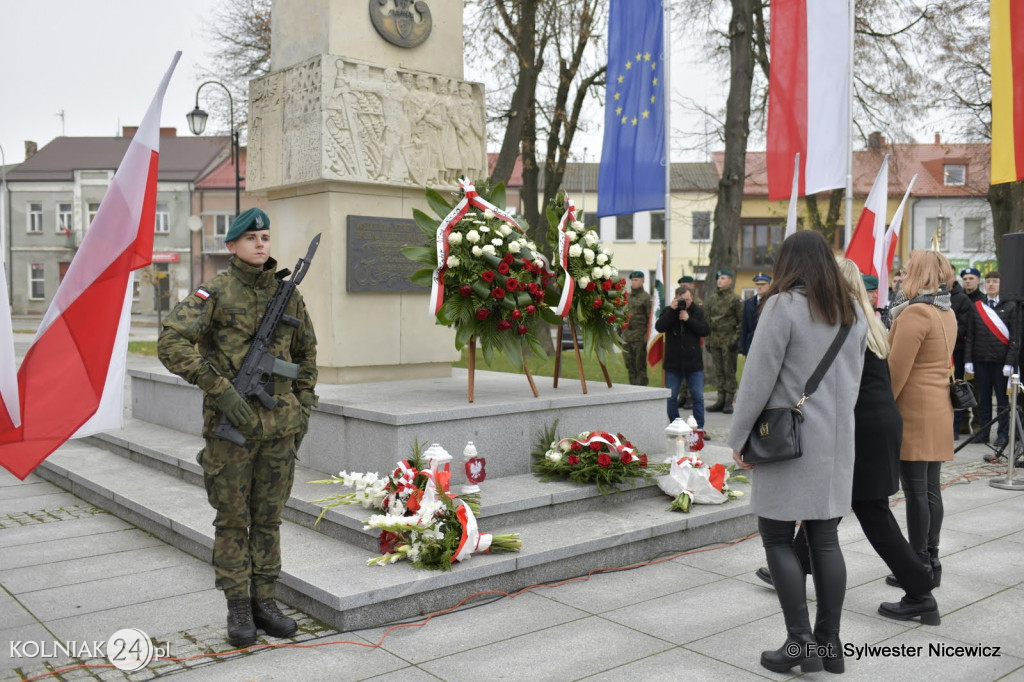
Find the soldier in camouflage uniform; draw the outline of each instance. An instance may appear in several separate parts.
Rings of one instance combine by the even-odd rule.
[[[199,456],[209,501],[216,511],[213,560],[217,586],[228,600],[228,639],[239,648],[255,642],[257,625],[274,637],[287,637],[297,630],[295,621],[281,614],[273,595],[281,566],[280,537],[281,514],[292,487],[296,452],[307,430],[310,410],[318,401],[314,388],[317,380],[315,335],[301,295],[294,293],[284,313],[301,321],[297,329],[281,323],[269,349],[275,357],[300,365],[297,380],[274,377],[273,392],[280,402],[270,410],[255,399],[244,400],[230,383],[240,367],[264,313],[279,284],[275,275],[276,261],[270,257],[270,220],[260,209],[249,209],[236,218],[224,239],[232,255],[228,270],[203,283],[165,318],[157,347],[160,359],[167,369],[203,389],[203,434],[207,444]],[[223,414],[248,440],[243,448],[213,435]]]
[[[637,269],[630,274],[631,288],[627,301],[628,323],[622,333],[624,345],[623,356],[629,376],[630,385],[648,386],[647,361],[647,333],[652,303],[650,295],[644,289],[645,274]]]
[[[738,346],[742,320],[743,305],[741,300],[732,290],[734,276],[731,271],[723,269],[716,272],[717,289],[709,298],[705,305],[705,314],[710,326],[711,332],[708,338],[708,348],[713,360],[713,382],[719,391],[716,403],[707,408],[708,412],[723,412],[728,414],[733,412],[733,403],[737,387],[736,375]]]

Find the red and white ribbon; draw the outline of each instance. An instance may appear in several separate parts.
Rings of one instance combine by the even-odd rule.
[[[443,304],[444,296],[444,274],[447,268],[447,260],[449,253],[448,237],[453,227],[459,223],[471,207],[482,211],[489,210],[493,212],[495,216],[513,226],[518,232],[523,233],[522,229],[519,225],[509,214],[483,199],[477,193],[474,186],[469,180],[461,178],[459,184],[464,193],[463,197],[455,207],[441,222],[436,231],[436,242],[437,264],[432,276],[431,294],[429,302],[431,314],[436,316]]]
[[[558,225],[558,255],[561,266],[565,274],[560,300],[554,311],[563,318],[567,317],[570,311],[574,296],[575,282],[569,271],[568,263],[570,243],[566,233],[567,226],[576,220],[574,203],[569,196],[565,194],[566,209]]]
[[[410,466],[408,462],[404,460],[399,462],[397,467],[392,475],[397,491],[401,492],[414,487],[414,482],[415,478],[418,473],[416,469]]]
[[[593,443],[602,443],[608,445],[611,449],[620,454],[628,454],[634,458],[636,455],[636,449],[625,445],[615,436],[603,431],[592,431],[586,439],[568,438],[562,441],[579,442],[583,447],[588,447]]]
[[[980,299],[974,303],[983,321],[989,330],[999,341],[1005,345],[1009,345],[1009,331],[1005,323],[994,309],[984,303]]]
[[[475,516],[466,503],[460,500],[456,511],[456,515],[462,526],[462,532],[460,543],[450,561],[463,561],[470,558],[472,554],[488,552],[493,540],[492,534],[486,533],[480,533]]]

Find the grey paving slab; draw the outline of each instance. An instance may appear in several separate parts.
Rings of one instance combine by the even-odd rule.
[[[0,627],[0,673],[24,667],[35,667],[38,663],[38,657],[26,655],[35,653],[35,649],[23,649],[22,642],[54,642],[52,635],[41,625],[34,621],[28,624],[11,628]],[[9,679],[7,675],[0,675],[0,679]],[[24,679],[20,676],[12,677],[10,679]],[[2,622],[2,615],[0,615],[0,622]]]
[[[955,652],[954,647],[963,646],[963,642],[938,635],[933,628],[918,627],[904,632],[880,643],[892,647],[899,647],[901,651],[915,651],[915,656],[902,655],[897,657],[891,652],[866,652],[858,659],[848,660],[848,669],[856,674],[850,679],[945,680],[970,680],[974,682],[983,682],[1002,679],[1004,675],[1019,668],[1024,663],[1024,659],[1012,654],[1022,651],[1010,652],[1003,649],[998,657]]]
[[[35,504],[32,500],[24,499],[65,492],[60,488],[37,477],[31,482],[23,482],[19,485],[0,486],[0,501],[4,501],[16,499],[21,499],[25,501],[18,504],[24,504],[28,508]],[[23,509],[19,509],[16,511],[23,511]]]
[[[608,670],[629,662],[639,660],[671,648],[672,644],[597,617],[590,617],[583,620],[535,631],[527,634],[421,664],[421,668],[449,682],[477,682],[482,679],[527,679],[538,682],[577,679]],[[580,652],[570,656],[565,652]]]
[[[186,564],[97,580],[91,582],[37,590],[16,595],[23,605],[41,620],[47,622],[64,618],[142,604],[147,604],[159,599],[204,591],[214,584],[212,567],[194,560]]]
[[[35,474],[31,474],[23,481],[19,479],[5,469],[1,469],[0,472],[0,488],[9,487],[15,487],[27,484],[37,483],[44,480]]]
[[[968,605],[987,598],[1005,590],[1005,586],[978,579],[966,579],[952,574],[947,577],[944,570],[941,586],[933,591],[941,615],[944,619],[950,614]],[[884,580],[880,579],[873,582],[852,588],[847,590],[844,606],[845,610],[862,614],[870,617],[887,620],[876,613],[881,602],[897,602],[904,596],[902,590],[885,584]]]
[[[521,594],[513,599],[507,598],[436,617],[423,627],[410,627],[391,630],[382,643],[382,648],[414,664],[461,652],[540,630],[579,620],[588,616],[587,612],[559,603],[541,594],[547,590]],[[360,631],[360,635],[373,642],[378,642],[390,628],[384,627]],[[472,633],[472,637],[466,637],[465,633]]]
[[[66,505],[80,504],[81,500],[73,495],[59,490],[56,492],[49,492],[28,497],[0,499],[0,514],[6,514],[19,511],[32,511],[59,508]]]
[[[38,620],[21,604],[19,600],[4,589],[0,589],[0,630],[9,628],[13,628],[35,623]]]
[[[1001,645],[1005,652],[1024,658],[1024,629],[1012,624],[1020,622],[1020,615],[1024,610],[1024,586],[1002,591],[967,605],[944,617],[941,625],[931,629],[946,638],[958,640],[966,644]]]
[[[740,576],[753,573],[760,566],[765,565],[764,553],[759,536],[754,536],[731,545],[716,545],[708,547],[704,547],[688,552],[674,561],[727,577]]]
[[[1013,552],[1007,552],[1003,542],[987,542],[941,558],[943,569],[943,587],[953,575],[962,577],[964,581],[979,580],[1009,586],[1020,584],[1024,579],[1024,574],[1021,570],[1022,556]]]
[[[694,587],[721,580],[722,576],[672,561],[663,561],[654,564],[622,571],[595,573],[587,579],[574,580],[550,589],[544,589],[539,592],[550,599],[573,606],[592,614],[598,614]]]
[[[40,542],[19,545],[3,552],[0,562],[0,572],[15,568],[49,564],[53,562],[85,557],[96,556],[128,550],[162,545],[160,540],[142,531],[129,527],[127,529],[84,535],[67,534],[58,541]],[[79,522],[71,521],[60,524],[70,527]]]
[[[720,682],[724,680],[763,680],[763,677],[699,653],[682,648],[675,648],[583,679],[589,682],[620,682],[624,680],[642,680],[646,682],[677,682],[682,679],[691,682]]]
[[[195,559],[172,547],[162,544],[155,546],[75,559],[0,571],[0,582],[13,593],[21,593],[63,586],[87,583],[99,579],[131,574],[138,574],[158,569],[195,562]]]
[[[0,548],[9,548],[39,543],[44,543],[54,540],[64,540],[70,537],[81,537],[133,528],[130,524],[110,514],[98,514],[90,517],[65,521],[54,521],[50,523],[36,523],[19,527],[3,528],[0,532]],[[0,567],[4,566],[3,556],[0,556]],[[1,554],[5,556],[9,553],[5,551]]]
[[[966,510],[952,515],[947,515],[943,522],[943,530],[950,529],[993,538],[1001,537],[1024,529],[1024,519],[1019,510],[1005,509],[998,503],[978,508]],[[999,490],[988,486],[984,486],[992,490]]]
[[[774,593],[737,580],[728,579],[696,587],[602,614],[603,617],[627,627],[676,644],[685,644],[734,627],[739,623],[766,616],[779,610],[779,604]],[[713,604],[715,608],[707,608],[707,604]]]
[[[411,666],[380,675],[364,678],[365,680],[375,682],[431,682],[442,679],[417,667],[411,667]]]

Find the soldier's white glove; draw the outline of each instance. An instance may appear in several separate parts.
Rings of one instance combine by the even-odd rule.
[[[972,376],[975,372],[973,363],[969,362],[965,364],[965,373],[968,374],[972,374]]]
[[[1009,377],[1012,374],[1013,368],[1011,365],[1008,364],[1003,366],[1002,371],[1003,376]]]

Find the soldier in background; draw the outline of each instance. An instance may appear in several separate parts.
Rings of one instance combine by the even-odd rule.
[[[294,293],[284,312],[300,321],[297,329],[284,324],[277,328],[269,351],[276,357],[299,365],[297,380],[275,377],[273,392],[279,404],[267,410],[257,399],[243,399],[231,383],[239,369],[267,307],[279,285],[275,272],[277,263],[270,255],[270,220],[262,210],[253,208],[237,216],[224,239],[231,256],[228,270],[206,282],[178,304],[164,321],[158,343],[159,358],[167,369],[203,390],[203,435],[207,443],[197,458],[203,469],[208,500],[216,511],[213,559],[217,588],[224,592],[228,608],[228,640],[240,648],[255,642],[257,626],[273,637],[287,637],[297,630],[296,622],[282,614],[273,596],[281,567],[280,536],[281,513],[292,488],[296,451],[308,427],[310,409],[319,402],[314,391],[317,377],[315,333],[299,292]],[[214,436],[222,414],[248,439],[244,447]]]
[[[631,289],[627,301],[628,323],[622,333],[624,345],[623,354],[629,377],[630,384],[644,386],[648,385],[647,363],[647,333],[650,320],[652,303],[650,295],[644,289],[645,274],[639,270],[635,270],[630,275]]]
[[[732,406],[737,388],[736,372],[738,347],[743,313],[743,302],[732,290],[734,275],[732,271],[725,269],[716,271],[716,290],[709,298],[704,308],[711,332],[708,338],[708,345],[713,361],[713,381],[718,391],[718,397],[716,403],[707,408],[708,412],[722,412],[728,414],[733,412]]]
[[[756,293],[744,302],[739,345],[739,353],[747,356],[756,329],[759,313],[760,305],[770,286],[771,276],[759,271],[753,278]]]

